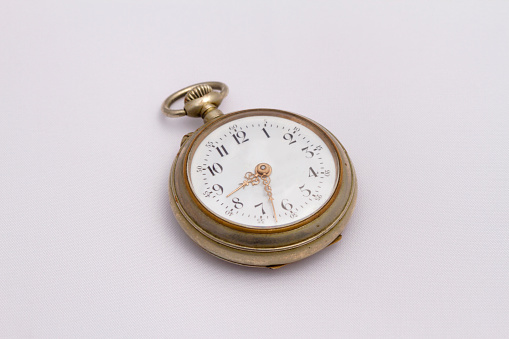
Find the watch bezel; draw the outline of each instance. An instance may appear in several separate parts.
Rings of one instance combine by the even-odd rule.
[[[223,116],[208,123],[196,132],[187,148],[186,152],[183,156],[184,161],[182,166],[185,188],[188,192],[193,203],[197,205],[201,212],[216,222],[241,232],[256,233],[277,233],[290,231],[306,225],[310,223],[328,210],[338,196],[343,182],[343,161],[339,149],[327,130],[323,127],[310,119],[294,113],[273,109],[249,109],[228,114]],[[254,116],[272,116],[281,118],[296,122],[308,128],[322,140],[329,149],[333,157],[336,170],[336,177],[334,181],[334,190],[327,202],[309,216],[299,221],[282,226],[275,226],[263,228],[259,227],[251,227],[233,222],[218,215],[205,206],[196,195],[192,187],[190,176],[192,158],[197,148],[207,136],[219,127],[230,122],[247,117]]]

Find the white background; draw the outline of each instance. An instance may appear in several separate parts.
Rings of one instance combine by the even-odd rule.
[[[432,338],[508,338],[509,334],[509,7],[508,1],[236,1],[149,1],[1,2],[0,17],[0,338],[100,337],[273,338]],[[206,254],[186,237],[170,211],[167,194],[168,173],[182,136],[202,125],[198,119],[166,119],[159,111],[160,104],[173,91],[207,79],[227,82],[231,91],[221,108],[225,112],[261,107],[276,108],[303,114],[327,126],[342,141],[352,158],[358,174],[359,192],[356,210],[339,243],[310,258],[275,271],[234,266]]]

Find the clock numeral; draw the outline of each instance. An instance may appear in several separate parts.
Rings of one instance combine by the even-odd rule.
[[[290,202],[289,204],[288,199],[284,199],[283,199],[281,203],[282,208],[288,211],[291,211],[293,207],[293,206]],[[285,200],[288,202],[286,204],[285,201]]]
[[[296,127],[294,127],[293,132],[294,134],[299,131],[300,131],[300,128]]]
[[[302,192],[304,197],[309,197],[311,194],[312,193],[311,190],[307,189],[304,189],[305,185],[305,184],[299,187],[299,188],[301,192]]]
[[[307,159],[308,158],[312,158],[314,156],[314,152],[308,150],[309,147],[304,147],[306,148],[302,148],[302,152],[303,150],[306,154]]]
[[[249,141],[248,137],[247,139],[246,136],[246,132],[242,131],[240,131],[235,134],[233,134],[233,137],[237,143],[238,144],[240,144]]]
[[[270,135],[268,133],[265,128],[262,128],[263,131],[267,137],[268,138],[270,138]]]
[[[224,145],[219,146],[221,147],[216,147],[216,149],[220,155],[222,157],[229,154],[226,149]]]
[[[318,194],[315,194],[311,197],[313,197],[313,199],[318,201],[322,199],[322,196]]]
[[[261,203],[260,203],[254,206],[255,208],[259,206],[261,206],[262,215],[265,215],[266,213],[264,210],[263,206],[263,202]]]
[[[226,215],[231,216],[233,213],[233,209],[228,209],[230,210],[226,210],[225,213]]]
[[[289,145],[290,145],[296,142],[297,141],[293,140],[293,134],[289,133],[287,133],[283,135],[283,139],[287,141],[289,141]]]
[[[222,195],[223,193],[223,188],[222,186],[218,184],[214,184],[212,187],[212,191],[206,191],[202,194],[206,197],[211,197],[214,192],[217,194],[215,195]]]
[[[325,170],[324,173],[325,176],[328,177],[330,176],[330,170]]]
[[[314,171],[312,167],[309,167],[309,175],[307,176],[312,177],[317,177],[317,173]]]
[[[239,197],[238,199],[237,197],[232,199],[232,203],[233,203],[235,208],[238,209],[244,208],[242,207],[244,206],[242,202],[240,202]]]
[[[322,150],[322,146],[319,145],[315,147],[314,150],[316,152],[318,152]]]
[[[223,169],[223,168],[219,163],[215,163],[211,166],[209,166],[207,167],[211,174],[214,176],[217,174],[215,173],[219,174],[222,173]]]
[[[222,195],[223,193],[223,188],[222,186],[218,184],[214,184],[212,187],[212,190],[216,192],[217,195]]]

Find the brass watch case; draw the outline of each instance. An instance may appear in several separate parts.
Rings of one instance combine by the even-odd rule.
[[[169,191],[171,207],[180,225],[190,238],[201,247],[212,254],[227,261],[247,266],[277,268],[289,263],[305,258],[338,241],[353,211],[357,193],[357,181],[354,168],[346,151],[337,139],[326,129],[308,118],[284,111],[269,109],[250,109],[220,116],[208,122],[191,134],[185,137],[171,169],[169,181]],[[307,127],[322,138],[336,159],[337,174],[334,193],[322,208],[306,219],[286,227],[263,229],[251,228],[235,224],[219,217],[203,206],[192,190],[189,177],[189,164],[196,148],[205,137],[216,128],[231,121],[248,116],[275,116],[295,121]]]

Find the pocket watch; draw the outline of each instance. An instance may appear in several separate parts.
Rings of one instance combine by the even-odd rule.
[[[205,125],[183,137],[180,148],[171,168],[169,183],[170,204],[180,226],[193,241],[211,254],[230,262],[246,266],[276,268],[309,256],[338,241],[355,205],[357,184],[355,172],[347,152],[330,131],[310,119],[290,112],[273,109],[251,109],[225,114],[217,108],[228,93],[228,86],[219,82],[204,82],[181,89],[168,97],[162,105],[162,110],[168,117],[202,117]],[[172,104],[184,97],[184,109],[171,109]]]

